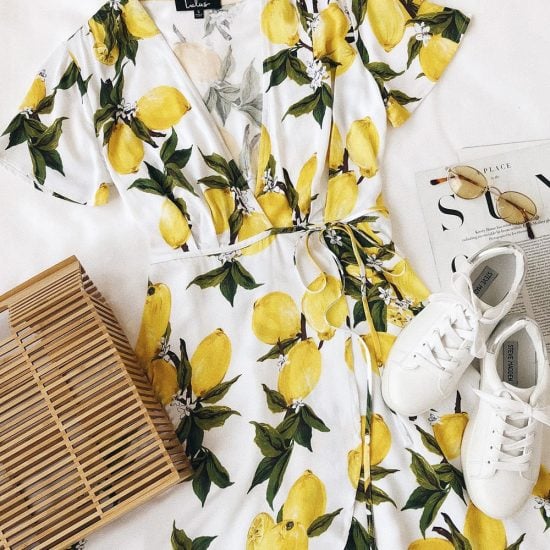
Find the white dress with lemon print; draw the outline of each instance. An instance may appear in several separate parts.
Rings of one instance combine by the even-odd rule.
[[[400,419],[382,404],[378,373],[398,332],[421,309],[428,292],[392,243],[389,215],[382,201],[379,169],[387,125],[402,125],[440,77],[456,51],[469,21],[461,12],[417,0],[232,0],[198,18],[168,1],[110,0],[52,55],[40,71],[0,141],[0,161],[31,181],[37,189],[78,203],[101,205],[115,188],[150,236],[152,257],[137,354],[171,420],[194,469],[194,477],[118,523],[114,528],[132,549],[384,549],[543,549],[548,542],[550,474],[545,470],[523,514],[505,524],[485,517],[468,503],[458,460],[461,437],[473,399],[466,381],[454,401],[423,417]],[[86,545],[91,549],[108,548],[93,534]]]

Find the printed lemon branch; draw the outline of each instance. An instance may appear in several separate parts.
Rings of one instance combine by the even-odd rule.
[[[173,523],[173,528],[171,538],[171,545],[173,550],[207,550],[212,542],[218,537],[216,536],[205,536],[199,537],[193,540],[188,537],[184,530],[176,528],[175,520]]]
[[[376,541],[374,537],[374,530],[372,526],[368,530],[363,527],[355,517],[353,517],[347,541],[344,550],[355,550],[359,549],[370,550],[377,550]]]
[[[181,412],[182,416],[176,432],[179,439],[185,446],[186,455],[190,458],[194,472],[192,484],[195,493],[203,505],[210,491],[212,482],[220,488],[225,488],[233,484],[227,471],[213,452],[203,445],[204,432],[223,426],[230,417],[240,413],[228,407],[216,405],[227,393],[240,376],[228,381],[222,381],[230,361],[223,358],[224,353],[219,345],[224,346],[228,339],[220,328],[202,341],[194,356],[189,360],[185,341],[180,338],[180,356],[171,351],[166,352],[177,371],[177,382],[179,390],[172,403],[173,407]],[[212,350],[216,350],[216,357],[197,357],[198,353],[213,353]],[[221,381],[211,386],[211,377],[216,375]],[[191,361],[195,361],[195,369],[200,369],[194,376]],[[211,371],[206,371],[201,367],[208,362]]]

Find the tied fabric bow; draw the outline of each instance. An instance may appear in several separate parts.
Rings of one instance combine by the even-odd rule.
[[[534,433],[536,421],[550,427],[550,407],[534,407],[530,404],[525,402],[510,390],[505,390],[509,397],[498,396],[490,394],[480,390],[473,389],[480,399],[488,403],[495,411],[500,420],[498,424],[503,438],[498,455],[498,460],[494,464],[497,469],[521,472],[527,470],[530,453],[529,449],[534,440]]]

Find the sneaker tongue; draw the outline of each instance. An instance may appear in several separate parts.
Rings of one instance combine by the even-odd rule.
[[[526,388],[519,388],[509,384],[503,381],[503,387],[510,392],[514,393],[514,394],[525,402],[529,403],[531,395],[533,394],[535,388],[534,386]]]

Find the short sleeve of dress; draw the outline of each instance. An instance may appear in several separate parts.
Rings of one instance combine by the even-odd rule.
[[[388,120],[393,127],[401,126],[429,93],[434,85],[439,80],[454,56],[471,20],[459,10],[438,5],[427,0],[366,0],[350,0],[350,4],[355,20],[359,22],[358,50],[364,64],[374,77],[379,87],[386,107]]]
[[[79,59],[80,38],[78,33],[56,48],[39,69],[21,103],[13,109],[11,119],[0,121],[0,163],[13,173],[34,184],[35,188],[60,198],[81,204],[100,205],[108,201],[111,180],[95,134],[90,105],[86,96],[92,75],[85,70]]]

